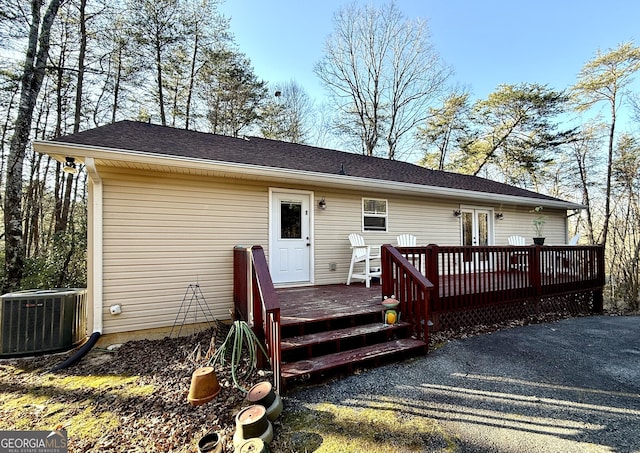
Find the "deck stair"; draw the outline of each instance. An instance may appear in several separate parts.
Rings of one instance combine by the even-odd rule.
[[[343,306],[315,308],[312,300],[296,304],[304,315],[298,317],[283,309],[281,349],[282,353],[282,377],[288,386],[292,383],[309,379],[320,378],[329,374],[351,373],[355,369],[379,365],[383,363],[400,360],[409,356],[426,353],[426,343],[410,337],[410,324],[401,321],[393,325],[383,324],[383,306],[378,302],[365,301],[359,304],[351,300]]]

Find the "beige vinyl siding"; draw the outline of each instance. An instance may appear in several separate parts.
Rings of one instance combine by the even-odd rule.
[[[347,235],[353,232],[362,234],[367,244],[377,246],[387,243],[396,245],[396,237],[404,232],[416,235],[418,245],[436,244],[443,246],[457,246],[461,244],[461,230],[460,219],[453,215],[453,211],[460,208],[464,203],[445,200],[410,197],[387,196],[381,193],[330,192],[316,189],[315,205],[323,195],[327,204],[326,210],[316,209],[315,222],[315,284],[345,283],[351,258],[351,250]],[[484,205],[473,203],[476,208],[492,209],[494,213],[503,211],[504,217],[503,221],[492,218],[495,245],[507,245],[508,236],[517,234],[526,237],[528,242],[532,242],[534,231],[532,226],[533,214],[529,213],[530,207],[513,207],[505,208],[488,203]],[[363,197],[382,198],[388,200],[388,232],[362,232],[362,220],[361,201]],[[547,219],[545,234],[548,244],[564,244],[566,240],[566,220],[565,211],[559,210],[545,212]],[[336,263],[336,271],[330,271],[330,263]]]
[[[331,192],[316,190],[316,203],[324,195],[328,207],[323,211],[316,208],[315,223],[315,254],[316,284],[346,283],[351,254],[348,234],[354,232],[362,234],[367,244],[378,246],[385,244],[396,244],[396,237],[403,233],[410,233],[417,236],[418,244],[423,245],[433,243],[445,245],[460,245],[460,221],[451,214],[457,205],[449,201],[432,200],[409,197],[388,196],[378,193]],[[362,197],[373,198],[385,198],[388,202],[388,232],[362,232]],[[331,262],[336,263],[336,271],[329,270]]]
[[[496,212],[503,212],[505,218],[495,221],[495,245],[507,245],[509,236],[516,235],[525,237],[526,243],[533,243],[533,238],[536,234],[533,225],[533,219],[537,216],[529,212],[532,208],[530,207],[515,207],[501,208],[496,208]],[[545,210],[544,215],[548,218],[544,228],[545,244],[550,245],[558,245],[565,244],[567,240],[567,232],[566,211],[562,210]]]
[[[233,247],[239,243],[245,246],[262,245],[269,253],[269,188],[279,191],[289,189],[313,192],[314,226],[314,284],[346,283],[351,252],[347,234],[358,231],[370,245],[395,244],[398,234],[409,233],[417,236],[418,244],[461,245],[460,219],[453,216],[453,211],[465,205],[464,200],[440,199],[390,195],[383,190],[367,192],[328,190],[317,186],[261,182],[228,178],[180,175],[159,172],[100,168],[104,191],[104,269],[103,314],[105,334],[173,326],[189,285],[198,283],[213,315],[219,319],[228,319],[233,303]],[[506,245],[508,235],[519,234],[529,239],[533,236],[531,207],[504,207],[474,202],[473,206],[504,212],[504,220],[493,219],[496,245]],[[387,199],[388,205],[388,232],[362,232],[362,197]],[[564,210],[547,212],[546,238],[548,243],[565,243],[566,220]],[[109,306],[122,305],[122,315],[110,315]],[[194,322],[196,305],[194,301],[187,322]],[[322,196],[327,202],[326,210],[319,209],[317,205]],[[330,271],[330,263],[336,263],[336,271]]]
[[[104,297],[103,301],[104,333],[110,333],[170,326],[175,322],[189,284],[198,284],[213,315],[219,319],[228,319],[232,303],[233,246],[238,245],[267,244],[268,192],[265,186],[252,184],[244,181],[199,177],[184,177],[159,173],[111,172],[103,169],[101,173],[104,186]],[[186,322],[195,322],[197,303],[193,301]],[[110,315],[109,307],[115,304],[122,305],[122,315]],[[192,298],[188,293],[186,304]],[[201,311],[197,320],[203,320]]]

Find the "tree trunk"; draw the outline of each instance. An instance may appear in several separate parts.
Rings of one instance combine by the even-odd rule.
[[[32,21],[30,26],[29,35],[24,67],[21,82],[21,95],[15,125],[15,130],[11,140],[9,152],[4,204],[5,248],[5,280],[3,286],[3,292],[12,291],[19,287],[24,268],[25,248],[22,231],[22,190],[23,162],[31,131],[32,117],[44,76],[49,53],[51,28],[62,0],[51,0],[41,22],[41,0],[31,0]]]
[[[73,185],[73,174],[58,172],[57,179],[59,178],[60,184],[60,190],[55,192],[56,202],[55,217],[56,221],[54,229],[54,234],[61,234],[66,232],[69,215],[69,211],[71,203],[71,196]]]
[[[162,125],[166,127],[166,116],[164,106],[163,86],[162,69],[162,55],[159,40],[156,43],[156,62],[157,78],[158,100]]]
[[[185,129],[188,130],[190,125],[191,105],[192,96],[195,83],[195,71],[196,61],[198,53],[199,37],[199,33],[197,24],[196,24],[193,53],[192,58],[190,70],[189,83],[186,103],[185,122]]]
[[[612,115],[612,121],[610,126],[608,151],[607,172],[606,186],[605,205],[605,215],[601,239],[600,243],[606,247],[611,214],[611,192],[613,168],[613,153],[615,137],[616,115],[616,104],[615,97],[611,107]]]
[[[86,0],[80,0],[79,12],[80,16],[79,20],[80,24],[80,46],[78,60],[78,70],[76,91],[75,108],[73,133],[79,132],[81,119],[83,84],[85,68],[85,59],[87,43],[86,18]]]
[[[115,124],[118,107],[120,86],[122,73],[122,46],[120,46],[117,51],[117,66],[114,84],[113,102],[111,122]]]

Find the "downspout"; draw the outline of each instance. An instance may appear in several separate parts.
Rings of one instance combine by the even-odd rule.
[[[103,324],[102,306],[103,296],[103,187],[101,178],[96,169],[94,158],[88,157],[84,161],[89,177],[89,183],[92,189],[91,221],[92,221],[90,232],[92,237],[91,260],[90,273],[87,277],[91,279],[91,291],[88,295],[93,303],[93,332],[85,343],[71,356],[61,363],[53,367],[49,372],[55,372],[73,365],[85,356],[95,345],[102,334]]]

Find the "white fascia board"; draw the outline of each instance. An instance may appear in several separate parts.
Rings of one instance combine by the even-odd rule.
[[[181,168],[198,169],[204,171],[219,171],[266,178],[283,179],[307,184],[311,183],[343,188],[376,191],[384,187],[384,192],[398,194],[427,195],[438,197],[487,202],[533,206],[541,205],[545,207],[571,210],[584,209],[584,205],[558,200],[549,200],[442,187],[342,175],[334,175],[316,172],[211,160],[134,151],[63,143],[51,141],[34,141],[33,147],[37,152],[50,155],[62,163],[68,154],[82,162],[83,158],[90,157],[97,159]]]

